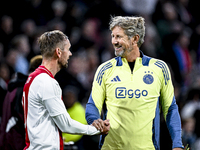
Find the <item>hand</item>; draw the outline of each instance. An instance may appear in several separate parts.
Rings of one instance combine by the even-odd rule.
[[[92,124],[92,126],[96,127],[96,129],[102,132],[103,131],[104,123],[102,119],[96,119],[98,120],[94,120]]]
[[[96,119],[98,120],[94,120],[92,124],[93,126],[97,128],[97,130],[101,131],[101,134],[107,134],[110,128],[110,125],[109,120],[104,120],[104,121],[101,119]]]
[[[184,150],[181,148],[173,148],[173,150]]]
[[[101,134],[108,134],[109,129],[110,131],[110,126],[109,119],[105,120],[104,119],[104,123],[103,132],[102,130]]]

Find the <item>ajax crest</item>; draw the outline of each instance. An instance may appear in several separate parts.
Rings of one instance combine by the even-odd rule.
[[[148,71],[148,74],[145,74],[143,78],[144,83],[146,83],[146,84],[152,84],[154,80],[153,76],[151,74],[153,74],[153,72],[151,72],[151,74],[150,74],[150,71]],[[146,73],[146,72],[145,73]]]

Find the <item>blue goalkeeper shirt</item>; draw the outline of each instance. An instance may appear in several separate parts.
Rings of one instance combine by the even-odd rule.
[[[104,113],[106,119],[110,119],[110,130],[107,136],[101,136],[100,146],[102,150],[160,150],[159,140],[160,142],[160,108],[162,108],[163,114],[166,121],[173,144],[172,148],[177,147],[182,147],[181,132],[181,123],[177,104],[174,95],[174,90],[169,69],[166,63],[161,60],[148,57],[141,52],[141,56],[136,59],[133,71],[132,72],[127,61],[125,58],[119,57],[114,58],[100,65],[97,70],[94,79],[91,94],[86,107],[86,119],[89,125],[96,119],[100,118],[104,103],[106,104],[106,110]]]

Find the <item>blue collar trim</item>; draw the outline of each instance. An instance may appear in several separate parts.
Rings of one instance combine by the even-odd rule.
[[[144,55],[142,51],[140,51],[140,54],[142,58],[142,62],[143,66],[148,66],[149,64],[149,60],[150,62],[151,57],[149,57],[145,55]],[[123,64],[122,60],[120,56],[119,56],[115,58],[116,62],[116,66],[122,66]]]

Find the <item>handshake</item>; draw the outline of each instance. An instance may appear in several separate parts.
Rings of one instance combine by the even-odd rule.
[[[102,135],[104,134],[108,134],[109,129],[110,131],[110,126],[109,119],[105,120],[99,119],[96,120],[95,119],[91,125],[95,127],[96,127],[96,129],[100,131]]]

